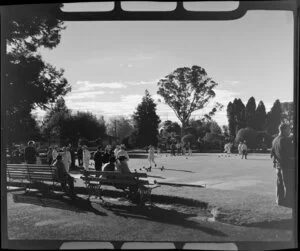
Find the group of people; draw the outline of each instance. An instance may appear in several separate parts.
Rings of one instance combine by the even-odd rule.
[[[246,142],[246,140],[242,141],[240,141],[238,147],[238,153],[241,157],[243,160],[243,158],[247,159],[248,149]],[[230,156],[232,147],[234,145],[230,142],[229,142],[224,145],[224,153],[228,153],[227,154],[226,156]]]
[[[187,153],[190,157],[192,155],[192,151],[191,147],[190,142],[185,143],[183,142],[178,142],[180,141],[176,142],[178,143],[172,142],[170,149],[171,147],[171,156],[181,155],[186,156]]]
[[[107,145],[104,150],[103,152],[101,146],[97,146],[97,150],[94,154],[93,157],[95,169],[98,171],[117,171],[122,173],[126,173],[131,172],[128,166],[129,156],[126,150],[126,149],[125,145],[117,145],[113,150],[111,145]],[[87,171],[86,167],[85,168]]]

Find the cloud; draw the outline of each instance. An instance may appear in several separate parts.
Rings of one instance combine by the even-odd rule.
[[[76,91],[78,92],[72,92],[68,94],[65,98],[65,100],[70,100],[85,99],[89,99],[89,100],[97,97],[97,96],[109,93],[115,93],[113,92],[97,91],[82,92]]]
[[[232,85],[236,85],[241,84],[241,82],[237,80],[226,80],[222,83]]]
[[[135,86],[148,85],[156,85],[159,80],[160,79],[156,79],[151,81],[146,81],[130,82],[126,82],[124,83],[131,86]]]
[[[97,90],[99,88],[117,89],[120,89],[128,87],[123,83],[119,82],[109,82],[111,83],[105,82],[99,83],[95,83],[88,81],[77,81],[76,86],[74,86],[74,91],[80,92]]]

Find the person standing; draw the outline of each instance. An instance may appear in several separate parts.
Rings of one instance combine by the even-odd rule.
[[[102,165],[102,158],[103,154],[101,150],[102,150],[101,146],[99,146],[98,145],[97,150],[94,154],[94,158],[95,168],[96,171],[101,171]]]
[[[59,153],[58,155],[58,150],[59,150],[57,146],[55,146],[52,151],[52,163],[54,163],[55,162],[57,157],[58,157]]]
[[[67,172],[68,173],[69,173],[72,160],[71,159],[71,154],[68,147],[64,147],[63,149],[62,158],[63,164],[64,162],[65,169]]]
[[[111,150],[111,146],[109,145],[108,144],[105,148],[104,153],[102,159],[102,163],[104,164],[109,163],[110,158],[114,156],[112,151]]]
[[[121,150],[120,145],[116,145],[116,146],[113,152],[115,157],[116,156],[117,156],[118,151],[120,151]]]
[[[242,141],[240,141],[238,147],[238,154],[241,155],[242,155],[242,143],[243,145]]]
[[[124,146],[123,143],[120,147],[120,149],[117,153],[116,158],[119,159],[119,157],[124,156],[126,159],[126,161],[129,161],[129,156],[126,150],[125,144]]]
[[[174,142],[172,142],[171,147],[171,156],[175,156],[176,152],[175,154],[176,149],[176,146]]]
[[[69,143],[68,146],[71,156],[71,162],[70,169],[74,169],[75,167],[75,153],[71,143]]]
[[[47,162],[50,166],[53,161],[52,160],[52,155],[53,147],[51,146],[49,146],[47,153]]]
[[[245,155],[245,159],[247,159],[248,148],[247,147],[246,140],[244,140],[241,147],[242,153],[242,160]]]
[[[36,164],[36,160],[37,154],[36,150],[34,146],[34,141],[29,141],[28,144],[29,145],[25,148],[24,153],[25,162],[28,164]]]
[[[83,164],[83,150],[81,145],[79,145],[77,151],[78,165],[81,167]]]
[[[152,162],[155,166],[155,167],[157,166],[154,159],[155,157],[154,155],[155,151],[154,147],[151,145],[149,146],[148,155],[148,160],[150,165],[149,169],[150,173],[152,168]]]
[[[85,145],[81,148],[83,148],[83,165],[85,170],[88,171],[89,169],[89,164],[91,156],[90,151],[89,151],[87,146]]]
[[[295,166],[294,159],[295,157],[293,144],[291,138],[289,138],[290,134],[290,129],[288,125],[283,122],[279,127],[279,135],[273,140],[272,145],[271,156],[273,157],[274,167],[276,170],[277,177],[276,196],[276,202],[278,205],[288,207],[294,209],[295,203]]]

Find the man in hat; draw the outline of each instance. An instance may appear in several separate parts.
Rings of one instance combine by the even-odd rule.
[[[279,135],[273,140],[272,145],[271,155],[273,158],[274,168],[276,168],[277,178],[277,197],[276,201],[278,205],[294,208],[295,198],[295,175],[294,154],[294,150],[291,138],[290,137],[290,129],[288,125],[283,122],[279,127]]]

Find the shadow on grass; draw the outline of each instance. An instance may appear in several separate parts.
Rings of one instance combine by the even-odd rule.
[[[180,172],[184,172],[195,173],[195,172],[187,170],[177,169],[164,168],[164,172],[166,170],[176,171]]]
[[[97,215],[103,216],[107,216],[107,214],[99,211],[92,206],[90,201],[77,197],[72,199],[68,197],[66,197],[62,194],[57,194],[39,190],[40,191],[32,191],[21,194],[13,194],[13,201],[16,203],[22,203],[31,204],[39,206],[66,210],[80,213],[85,212],[91,212]]]
[[[292,230],[293,226],[293,222],[292,219],[283,219],[281,220],[267,221],[251,223],[247,224],[243,224],[243,226],[250,227],[255,227],[271,229],[279,229],[288,230]]]
[[[152,221],[168,224],[174,225],[201,231],[205,233],[213,236],[226,237],[227,235],[221,231],[214,229],[210,227],[206,227],[197,222],[188,219],[188,218],[197,216],[197,214],[179,212],[173,209],[167,209],[156,206],[153,206],[150,210],[146,207],[142,208],[134,206],[122,205],[118,205],[110,203],[104,203],[103,207],[111,211],[116,215],[126,218],[142,219]]]
[[[179,206],[183,206],[194,207],[198,209],[204,210],[208,209],[209,205],[207,202],[196,200],[189,198],[180,197],[168,195],[152,194],[151,197],[152,202],[155,203],[174,205],[175,204]],[[40,192],[35,192],[36,196],[40,195],[40,197],[51,198],[62,201],[71,205],[72,205],[73,201],[62,196],[57,194],[49,193],[49,186],[45,184],[41,185],[42,184],[36,185],[30,184],[27,186],[33,189],[39,189]],[[107,189],[103,185],[101,195],[105,197],[118,198],[125,197],[125,193],[121,190],[113,189]],[[88,195],[88,190],[84,187],[74,187],[74,193],[82,195]],[[90,205],[88,200],[77,197],[76,201],[80,204],[81,202],[87,209]],[[61,188],[59,186],[55,186],[53,191],[61,191]],[[94,196],[97,195],[97,191],[91,191],[89,195]],[[10,185],[17,186],[22,186],[22,183],[17,183],[15,182]],[[26,193],[29,195],[33,193]]]

